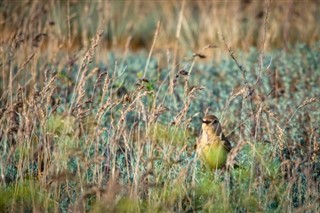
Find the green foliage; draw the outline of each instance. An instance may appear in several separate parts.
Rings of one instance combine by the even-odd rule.
[[[79,84],[76,78],[78,69],[74,67],[67,73],[63,63],[57,66],[58,78],[51,87],[55,89],[48,96],[34,98],[33,94],[24,102],[25,108],[16,110],[16,114],[5,113],[0,119],[0,125],[5,130],[1,134],[0,154],[2,159],[0,168],[2,176],[0,205],[1,209],[15,208],[29,211],[38,208],[44,211],[57,211],[132,212],[287,212],[309,208],[316,212],[320,208],[316,202],[319,192],[316,185],[319,181],[319,158],[318,151],[319,101],[313,98],[319,95],[320,68],[318,61],[320,57],[319,44],[311,48],[305,45],[298,45],[287,52],[279,50],[265,53],[261,71],[258,62],[259,52],[252,48],[249,53],[238,53],[237,57],[245,69],[248,84],[254,85],[254,92],[251,98],[246,92],[235,95],[237,89],[246,88],[241,72],[232,59],[225,58],[221,62],[203,63],[198,62],[193,65],[188,61],[182,61],[176,71],[187,70],[190,75],[177,74],[174,79],[173,92],[168,91],[170,67],[162,67],[158,60],[151,58],[145,78],[141,80],[148,56],[143,53],[129,54],[121,62],[120,68],[116,68],[119,60],[115,54],[109,53],[108,64],[100,63],[99,68],[108,67],[107,77],[99,79],[101,72],[96,75],[88,72],[88,77],[77,94],[73,86]],[[235,147],[240,146],[235,158],[239,167],[228,171],[208,171],[200,163],[193,147],[200,132],[200,119],[207,108],[220,115],[224,132]],[[60,97],[61,103],[56,111],[51,111],[56,106],[48,101],[53,97]],[[206,88],[190,95],[192,89],[199,86]],[[19,119],[17,127],[12,124]]]
[[[71,135],[75,133],[76,124],[76,120],[74,117],[70,116],[56,115],[54,115],[49,117],[46,125],[47,131],[56,135],[56,136]]]
[[[18,211],[27,212],[31,212],[36,209],[40,211],[52,211],[53,209],[54,202],[50,199],[50,195],[44,190],[36,180],[27,179],[17,184],[12,184],[6,187],[0,187],[0,212]]]
[[[188,140],[191,136],[188,130],[177,127],[176,126],[164,125],[160,123],[156,123],[152,125],[151,125],[149,129],[149,133],[150,137],[154,140],[156,140],[156,143],[163,146],[177,146],[181,147],[184,145],[188,144]]]

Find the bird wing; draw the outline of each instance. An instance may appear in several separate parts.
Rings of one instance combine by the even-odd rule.
[[[231,143],[229,141],[224,135],[223,133],[222,135],[222,139],[221,137],[224,146],[228,152],[232,149]]]

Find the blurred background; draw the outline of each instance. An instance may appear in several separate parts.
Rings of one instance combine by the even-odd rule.
[[[266,49],[281,48],[288,48],[297,42],[311,45],[320,39],[320,0],[310,0],[296,1],[292,0],[280,1],[258,1],[252,0],[230,1],[204,1],[200,0],[186,1],[161,0],[157,1],[142,0],[126,1],[122,0],[84,1],[80,0],[56,1],[39,1],[5,0],[0,2],[0,16],[1,42],[5,43],[12,40],[16,35],[23,32],[20,38],[34,43],[34,38],[42,39],[44,49],[50,50],[57,47],[69,50],[78,49],[87,45],[97,32],[102,30],[103,34],[100,48],[112,50],[122,50],[127,48],[134,51],[144,49],[148,50],[151,46],[158,21],[162,21],[155,48],[172,48],[177,41],[179,48],[179,53],[183,54],[187,51],[196,51],[207,45],[223,46],[220,37],[225,36],[229,44],[234,48],[246,51],[253,46],[257,47],[261,46],[265,26],[267,27],[266,42]],[[212,54],[219,57],[224,48],[216,48]],[[267,21],[266,20],[267,11],[269,11]]]

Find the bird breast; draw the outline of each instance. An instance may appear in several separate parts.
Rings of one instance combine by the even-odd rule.
[[[219,168],[225,164],[227,157],[228,152],[225,148],[222,141],[221,141],[220,137],[215,134],[211,134],[204,131],[200,138],[199,142],[197,146],[197,152],[200,157],[200,159],[206,163],[209,167],[211,169],[215,169]]]

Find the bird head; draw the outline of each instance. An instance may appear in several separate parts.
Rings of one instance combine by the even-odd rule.
[[[209,134],[213,134],[219,136],[222,132],[221,126],[219,121],[217,117],[214,115],[205,115],[202,120],[202,130],[207,133]]]

